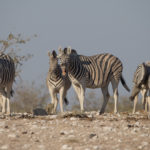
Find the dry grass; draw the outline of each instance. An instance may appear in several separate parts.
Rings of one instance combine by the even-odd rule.
[[[49,101],[50,98],[46,85],[42,85],[38,87],[33,83],[29,84],[30,83],[25,83],[21,82],[17,87],[15,90],[15,95],[12,101],[11,102],[11,112],[27,112],[32,113],[34,109],[39,108],[45,109],[48,114],[50,115],[52,110],[51,108],[51,104],[48,104],[50,100]],[[87,111],[99,111],[102,105],[103,100],[102,96],[101,98],[98,98],[96,93],[94,92],[89,92],[86,94],[84,106],[86,112]],[[130,101],[127,96],[120,96],[118,102],[118,111],[121,112],[131,112],[133,108],[133,102]],[[71,104],[68,108],[67,106],[66,109],[73,112],[75,114],[70,114],[70,116],[79,117],[83,117],[83,113],[82,115],[80,114],[79,116],[80,108],[80,104],[74,103],[75,104]],[[113,112],[114,106],[114,104],[113,97],[111,97],[106,107],[106,112]],[[140,101],[137,105],[137,109],[135,110],[142,110],[142,105]],[[70,99],[74,99],[74,96],[73,98]]]

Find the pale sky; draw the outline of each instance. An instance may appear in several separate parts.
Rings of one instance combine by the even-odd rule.
[[[144,61],[150,60],[150,0],[73,0],[22,0],[0,0],[0,39],[6,38],[10,32],[14,34],[21,33],[24,38],[37,34],[38,38],[33,38],[30,42],[22,46],[23,50],[31,53],[35,56],[31,60],[24,64],[23,68],[22,77],[25,81],[34,81],[38,84],[45,83],[46,75],[48,71],[48,50],[58,49],[59,46],[66,47],[68,45],[77,50],[78,53],[84,55],[90,55],[99,54],[104,52],[108,52],[120,58],[124,66],[123,75],[130,88],[132,87],[132,82],[133,74],[138,64],[142,63]],[[120,90],[123,95],[127,94],[126,90],[120,86]]]

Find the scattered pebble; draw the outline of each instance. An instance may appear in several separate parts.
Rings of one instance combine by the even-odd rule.
[[[0,148],[2,150],[7,150],[9,148],[8,145],[2,145]]]

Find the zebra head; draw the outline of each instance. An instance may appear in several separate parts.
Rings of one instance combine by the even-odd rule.
[[[58,66],[58,61],[57,54],[54,49],[51,54],[51,52],[48,52],[49,59],[50,69],[51,71],[55,70]]]
[[[62,73],[65,77],[67,71],[68,71],[69,66],[74,56],[78,54],[77,53],[76,50],[72,49],[69,47],[68,48],[64,48],[64,49],[63,51],[60,47],[58,50],[59,50],[58,59],[59,59],[62,72]]]

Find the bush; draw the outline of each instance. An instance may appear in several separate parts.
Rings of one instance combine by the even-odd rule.
[[[38,108],[45,108],[46,105],[49,99],[49,95],[47,89],[46,90],[46,85],[42,85],[37,87],[33,81],[31,84],[27,83],[26,84],[21,82],[16,88],[15,90],[15,94],[12,101],[11,102],[11,111],[14,112],[32,112],[33,109]]]

